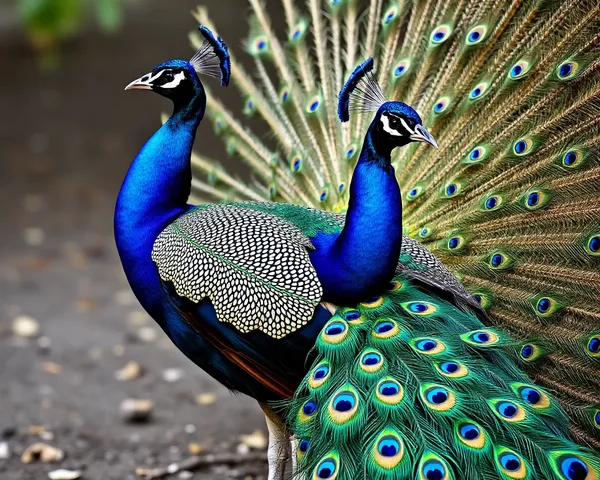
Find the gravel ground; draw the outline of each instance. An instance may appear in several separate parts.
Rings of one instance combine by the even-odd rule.
[[[82,469],[84,479],[121,480],[135,478],[136,467],[166,465],[190,456],[189,443],[199,443],[206,453],[238,452],[241,435],[264,429],[263,415],[253,400],[233,395],[185,359],[137,305],[122,274],[112,236],[112,212],[119,185],[134,154],[158,125],[160,111],[169,106],[156,95],[122,92],[124,85],[167,58],[191,55],[186,36],[195,25],[189,13],[195,1],[146,0],[131,7],[123,33],[111,38],[91,31],[65,48],[62,69],[52,74],[40,74],[31,53],[15,35],[0,32],[0,242],[0,477],[4,480],[41,480],[57,468]],[[224,38],[234,47],[240,47],[240,32],[247,32],[240,0],[205,1]],[[193,479],[259,478],[266,466],[262,463],[238,466],[212,467],[194,472]],[[29,445],[41,441],[65,451],[65,459],[50,465],[38,461],[23,465],[21,455]],[[147,423],[126,423],[120,411],[121,402],[128,398],[152,400],[155,414]],[[224,159],[222,148],[212,137],[208,125],[200,128],[198,147],[207,154]],[[39,334],[29,339],[13,334],[13,322],[30,316],[39,324]],[[143,371],[139,377],[119,382],[114,373],[129,362],[138,362]],[[241,103],[231,89],[227,99],[234,109]],[[260,448],[261,435],[252,438]]]

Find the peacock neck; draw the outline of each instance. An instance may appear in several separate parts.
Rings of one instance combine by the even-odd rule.
[[[133,162],[126,176],[118,197],[115,214],[115,233],[116,243],[127,278],[137,298],[147,311],[156,319],[161,318],[161,289],[159,279],[151,258],[151,254],[154,242],[163,229],[188,210],[187,200],[190,193],[192,175],[190,161],[192,148],[197,128],[204,114],[206,100],[203,92],[199,92],[192,101],[184,105],[175,104],[173,115],[148,141],[140,151]]]
[[[386,288],[394,273],[401,249],[402,235],[402,211],[400,191],[391,162],[391,152],[393,147],[378,141],[374,123],[366,135],[362,150],[350,186],[350,195],[345,226],[335,243],[333,253],[337,260],[339,272],[343,272],[345,296],[344,300],[356,300],[377,294]]]

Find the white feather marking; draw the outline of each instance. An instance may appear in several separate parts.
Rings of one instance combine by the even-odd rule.
[[[173,80],[160,86],[162,88],[168,89],[171,88],[176,88],[185,78],[185,73],[182,71],[175,75]]]
[[[389,118],[384,114],[382,114],[380,118],[384,131],[393,136],[402,136],[402,134],[396,130],[392,129],[389,125]]]

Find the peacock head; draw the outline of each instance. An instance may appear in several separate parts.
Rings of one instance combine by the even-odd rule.
[[[438,149],[437,141],[434,138],[422,124],[422,120],[416,111],[409,106],[401,102],[385,102],[378,110],[375,118],[372,123],[371,131],[374,136],[377,143],[387,146],[390,150],[396,147],[403,146],[413,142],[425,142]]]
[[[156,66],[153,70],[127,85],[126,90],[151,90],[170,99],[176,104],[184,104],[189,102],[198,95],[205,96],[204,88],[198,76],[204,75],[221,78],[221,86],[227,86],[230,78],[230,60],[227,46],[219,36],[215,37],[209,29],[201,25],[198,29],[204,38],[203,43],[190,61],[180,60],[171,60]]]
[[[408,105],[398,101],[387,101],[379,85],[371,73],[373,69],[373,59],[369,58],[354,70],[339,94],[338,113],[341,122],[347,122],[350,118],[350,112],[377,112],[369,130],[369,135],[374,146],[384,152],[389,154],[394,148],[406,145],[412,142],[425,142],[437,148],[437,143],[433,137],[422,124],[421,118],[415,110]]]

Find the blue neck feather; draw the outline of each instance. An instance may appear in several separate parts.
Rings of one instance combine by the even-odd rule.
[[[151,253],[154,241],[163,229],[189,209],[187,202],[191,186],[191,173],[190,158],[197,128],[204,115],[206,99],[202,86],[196,85],[193,100],[175,102],[173,115],[150,139],[140,151],[128,171],[117,200],[115,215],[115,233],[116,243],[127,278],[135,295],[147,311],[158,321],[163,318],[161,286],[156,269],[151,260]]]
[[[391,152],[393,147],[378,141],[375,120],[366,135],[361,154],[352,178],[350,189],[350,197],[345,226],[341,234],[335,240],[324,235],[313,239],[317,250],[310,255],[324,289],[324,299],[335,302],[354,302],[377,294],[386,289],[394,273],[400,253],[402,238],[402,211],[400,191],[391,162]]]

